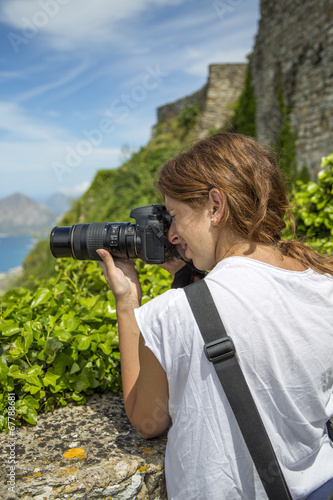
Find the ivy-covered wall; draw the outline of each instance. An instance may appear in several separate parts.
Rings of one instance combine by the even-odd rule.
[[[274,144],[290,139],[290,131],[295,137],[296,166],[298,171],[304,171],[304,166],[308,169],[310,176],[314,179],[320,167],[320,158],[333,152],[333,31],[332,27],[333,7],[333,0],[305,0],[301,1],[279,0],[261,0],[261,19],[252,58],[253,64],[253,82],[256,100],[256,127],[258,139],[263,143]],[[283,95],[283,105],[281,110],[281,95]],[[288,115],[284,114],[285,109],[289,110]],[[288,168],[294,168],[291,164]]]

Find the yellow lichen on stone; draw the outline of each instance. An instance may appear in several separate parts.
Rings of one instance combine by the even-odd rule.
[[[139,472],[143,472],[147,470],[147,466],[144,465],[142,466],[137,469]]]
[[[58,475],[69,475],[76,472],[77,470],[76,466],[71,468],[65,469],[61,472],[58,472]]]
[[[140,448],[144,454],[145,453],[147,456],[151,456],[152,455],[151,448],[147,447],[147,448],[140,447]]]
[[[64,453],[64,457],[67,458],[77,458],[82,459],[87,457],[87,455],[85,453],[84,449],[80,448],[71,448]]]

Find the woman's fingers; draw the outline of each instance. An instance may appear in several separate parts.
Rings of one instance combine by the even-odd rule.
[[[136,271],[132,262],[124,259],[118,259],[114,260],[110,253],[102,249],[96,250],[102,260],[100,264],[103,270],[106,280],[116,299],[116,301],[122,299],[140,301],[141,299],[141,288]]]

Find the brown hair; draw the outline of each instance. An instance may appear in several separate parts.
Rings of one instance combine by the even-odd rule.
[[[294,233],[295,225],[283,178],[279,167],[272,153],[266,148],[250,137],[232,133],[218,133],[199,142],[188,151],[180,154],[164,165],[160,173],[157,188],[163,197],[167,196],[185,203],[196,209],[200,210],[207,201],[209,192],[214,187],[219,189],[226,202],[226,207],[221,225],[227,224],[237,233],[251,242],[275,245],[282,254],[296,259],[320,273],[328,273],[333,275],[333,258],[319,253],[299,241],[280,238],[281,232],[286,226],[284,218],[287,211]]]

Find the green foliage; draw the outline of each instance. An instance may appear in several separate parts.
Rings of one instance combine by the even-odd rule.
[[[146,147],[133,154],[131,158],[118,169],[100,170],[96,175],[90,187],[84,195],[74,203],[72,208],[59,223],[59,225],[71,225],[75,223],[129,221],[129,215],[132,208],[162,202],[155,188],[158,172],[165,162],[180,151],[190,131],[184,137],[184,131],[180,131],[175,119],[168,127],[168,132],[153,138]],[[24,263],[24,275],[19,284],[30,288],[34,284],[28,277],[32,275],[39,279],[50,277],[54,272],[55,261],[50,252],[48,240],[39,243],[36,248],[31,251]]]
[[[331,155],[322,159],[322,170],[319,171],[317,182],[307,182],[297,181],[296,186],[293,191],[292,196],[295,200],[296,205],[294,213],[297,227],[297,232],[298,236],[303,236],[307,238],[307,243],[317,250],[322,252],[333,253],[333,153]],[[290,228],[287,234],[290,235]]]
[[[193,127],[196,123],[200,114],[200,108],[198,104],[188,104],[178,113],[177,117],[177,121],[180,127],[189,128]]]
[[[281,116],[281,128],[274,148],[279,160],[279,164],[289,185],[291,187],[297,178],[306,180],[307,175],[304,168],[298,177],[296,158],[296,137],[291,128],[290,119],[290,109],[286,106],[281,82],[278,83],[278,104]]]
[[[36,424],[38,414],[72,402],[84,404],[87,396],[95,392],[110,391],[117,393],[121,391],[120,360],[115,303],[114,296],[107,286],[100,266],[95,262],[64,261],[57,261],[57,274],[48,280],[37,283],[38,287],[33,291],[21,287],[8,292],[0,299],[0,346],[0,430],[6,430],[8,426],[8,393],[16,393],[15,420],[16,425],[26,422],[32,425]],[[139,260],[136,264],[143,292],[143,303],[170,288],[170,274],[157,266],[145,265]]]
[[[250,57],[247,69],[244,88],[240,96],[234,106],[234,111],[230,123],[229,130],[240,134],[242,134],[256,138],[256,127],[255,123],[256,105],[254,92],[254,88],[252,84],[252,69]]]
[[[39,413],[70,403],[84,404],[86,397],[95,392],[121,392],[120,359],[114,297],[105,282],[101,269],[96,262],[80,262],[69,259],[57,260],[51,256],[48,241],[42,241],[28,256],[25,262],[25,277],[21,287],[12,290],[0,297],[0,430],[8,429],[8,394],[15,393],[15,425],[24,423],[35,424]],[[77,223],[111,221],[128,221],[131,208],[161,202],[155,188],[158,172],[164,162],[181,151],[194,137],[196,123],[200,116],[200,108],[196,105],[189,105],[173,120],[158,126],[155,136],[146,147],[135,153],[119,169],[99,171],[88,191],[75,204],[58,225],[70,225]],[[296,201],[295,215],[298,235],[307,237],[309,245],[320,251],[333,252],[333,154],[323,160],[317,182],[298,181],[293,189],[292,194]],[[244,91],[235,105],[231,130],[255,137],[255,103],[251,77],[251,64],[249,63]],[[171,280],[169,274],[160,268],[136,260],[135,265],[138,272],[143,292],[143,303],[169,289]],[[295,172],[294,138],[291,133],[288,110],[284,103],[282,89],[279,96],[283,124],[277,147],[286,176],[292,176]],[[284,236],[292,237],[289,227]],[[30,274],[37,276],[32,281]]]

